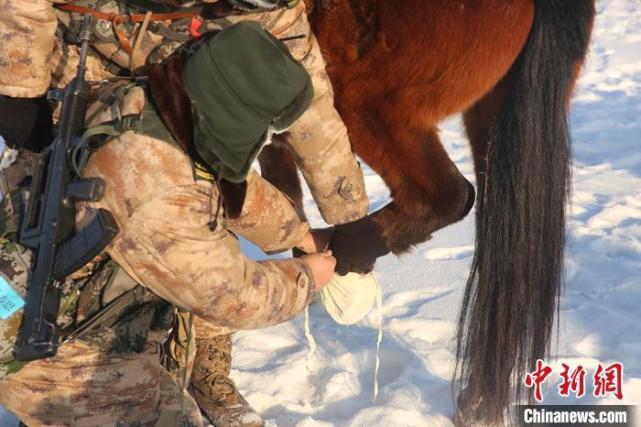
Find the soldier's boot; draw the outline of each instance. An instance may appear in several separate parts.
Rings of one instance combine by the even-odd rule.
[[[231,335],[222,335],[214,337],[196,338],[196,352],[191,379],[192,394],[201,409],[216,427],[262,427],[263,423],[260,417],[239,392],[234,383],[229,377],[231,365]]]

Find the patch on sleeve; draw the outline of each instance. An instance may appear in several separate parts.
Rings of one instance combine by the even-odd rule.
[[[19,294],[15,292],[8,281],[0,274],[0,319],[4,320],[7,319],[23,307],[25,302]]]

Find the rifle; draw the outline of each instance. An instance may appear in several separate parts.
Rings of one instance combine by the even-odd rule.
[[[103,209],[96,210],[95,215],[81,230],[75,232],[75,201],[99,201],[104,193],[105,182],[99,178],[81,178],[79,169],[71,167],[72,156],[79,154],[86,157],[89,149],[82,140],[87,102],[90,96],[90,87],[85,78],[87,56],[91,35],[92,17],[85,14],[79,36],[81,46],[76,76],[65,88],[58,131],[52,143],[45,151],[35,170],[20,234],[20,243],[34,251],[33,263],[27,289],[26,301],[15,351],[16,360],[29,361],[53,356],[57,353],[60,335],[56,322],[60,306],[60,281],[93,259],[111,242],[119,230],[111,213]]]

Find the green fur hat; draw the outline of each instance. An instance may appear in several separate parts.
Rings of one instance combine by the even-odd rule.
[[[310,76],[301,64],[293,58],[284,44],[267,32],[256,22],[241,22],[221,32],[209,40],[186,60],[182,75],[186,90],[192,104],[195,127],[194,138],[195,148],[206,164],[221,176],[232,182],[241,182],[245,180],[252,163],[271,134],[281,132],[290,127],[310,105],[313,97],[313,90]]]

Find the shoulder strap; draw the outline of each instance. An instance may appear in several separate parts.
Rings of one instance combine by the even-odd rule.
[[[88,160],[88,155],[80,159],[76,154],[86,150],[80,150],[80,148],[89,145],[95,149],[128,131],[132,131],[165,141],[174,145],[178,145],[147,98],[143,110],[138,114],[120,115],[123,101],[128,92],[134,88],[144,84],[139,81],[131,81],[104,93],[99,101],[103,104],[86,118],[86,122],[91,123],[102,113],[111,108],[114,119],[109,121],[90,126],[85,130],[77,147],[72,153],[73,165],[77,172],[82,171]]]

